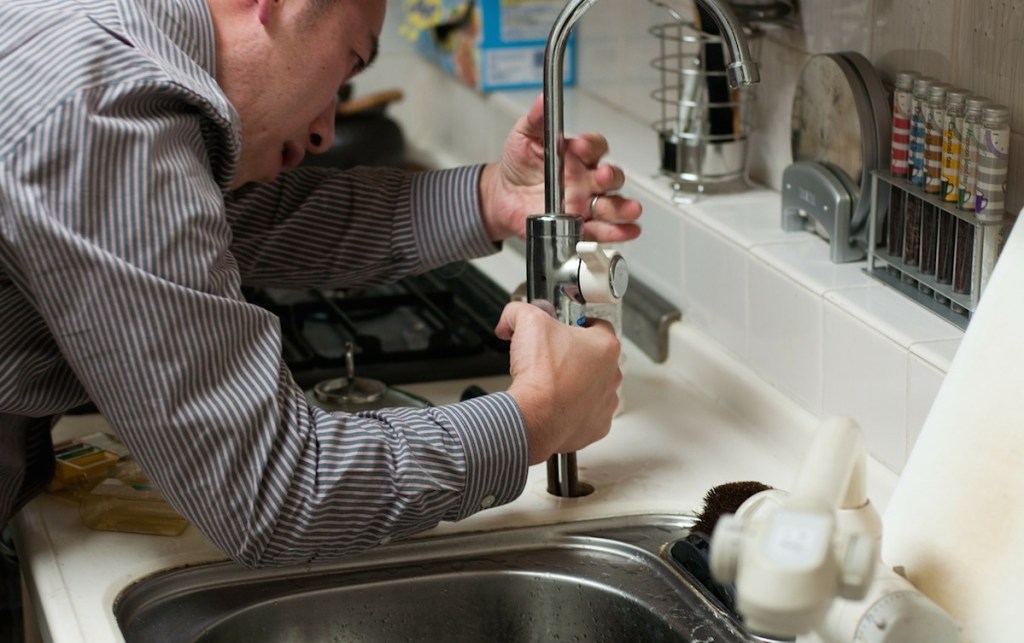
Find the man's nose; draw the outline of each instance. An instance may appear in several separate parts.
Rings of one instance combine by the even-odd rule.
[[[324,153],[332,146],[335,135],[334,126],[336,111],[336,101],[332,101],[328,107],[324,110],[314,119],[309,128],[306,148],[308,152],[316,154]]]

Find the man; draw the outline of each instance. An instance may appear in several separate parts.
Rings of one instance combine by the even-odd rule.
[[[587,445],[607,433],[616,402],[618,342],[606,324],[570,329],[530,304],[509,304],[495,332],[511,341],[509,391],[427,410],[391,409],[359,416],[327,413],[309,406],[282,361],[277,319],[242,298],[241,285],[338,286],[384,281],[494,251],[496,242],[525,231],[525,216],[544,209],[540,102],[514,126],[499,164],[411,175],[393,170],[293,169],[307,153],[323,152],[333,139],[334,98],[339,87],[373,61],[383,20],[385,0],[5,0],[0,10],[0,306],[0,525],[41,489],[52,471],[50,424],[61,412],[89,400],[96,405],[170,503],[232,559],[249,566],[305,562],[341,556],[512,500],[522,491],[528,465]],[[588,135],[566,141],[566,209],[586,212],[593,196],[619,189],[622,171],[599,162],[608,147],[602,136]],[[598,199],[586,235],[615,242],[638,236],[639,203],[612,195]]]

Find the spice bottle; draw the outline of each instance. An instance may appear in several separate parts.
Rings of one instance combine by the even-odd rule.
[[[893,125],[891,141],[891,154],[890,171],[894,178],[906,180],[909,171],[908,164],[913,85],[919,74],[913,71],[901,71],[896,75],[893,99]],[[887,222],[887,247],[890,255],[897,257],[902,256],[906,192],[893,185],[890,189],[890,198]],[[891,270],[898,272],[894,267],[890,266]]]
[[[962,210],[976,210],[975,189],[977,166],[977,158],[980,142],[982,109],[990,102],[984,97],[972,96],[965,101],[965,111],[961,141],[961,153],[959,166],[957,207]]]
[[[976,212],[980,221],[998,221],[1004,213],[1010,131],[1009,124],[1010,111],[1006,106],[990,104],[982,109],[981,134],[977,160],[976,195]]]
[[[920,77],[914,81],[911,105],[911,124],[908,154],[909,179],[912,184],[924,187],[925,181],[925,162],[924,158],[926,129],[926,118],[929,90],[932,84],[939,82],[933,77]]]
[[[932,84],[938,82],[934,77],[920,77],[914,81],[911,112],[911,126],[908,161],[908,180],[912,185],[923,188],[925,183],[925,162],[924,155],[925,149],[926,119],[928,92]],[[921,212],[924,202],[919,197],[907,193],[905,206],[903,244],[903,264],[910,266],[918,266],[920,257],[920,238]],[[901,278],[906,282],[912,284],[916,280],[905,272]]]
[[[953,89],[947,92],[945,125],[943,133],[941,165],[941,188],[940,192],[944,201],[956,204],[958,197],[958,182],[962,136],[967,99],[970,95],[968,91],[963,89]]]
[[[942,187],[941,181],[943,141],[946,117],[946,96],[951,86],[944,83],[934,83],[929,87],[925,118],[925,147],[924,154],[925,174],[924,191],[929,194],[940,194]],[[921,204],[920,225],[920,250],[919,269],[923,275],[934,275],[936,271],[939,208],[930,202],[925,202]],[[918,285],[919,290],[928,294],[934,292],[930,286],[921,281]]]
[[[945,128],[945,109],[946,95],[951,86],[943,83],[934,83],[929,87],[927,104],[925,114],[925,148],[924,152],[925,174],[924,192],[938,195],[941,189],[941,164],[943,132]],[[937,245],[938,208],[932,202],[923,202],[921,206],[920,221],[920,248],[919,269],[923,275],[934,275],[936,267]],[[918,285],[919,290],[930,295],[934,290],[922,280]]]
[[[941,171],[941,195],[944,202],[955,204],[958,198],[957,184],[959,173],[961,142],[966,101],[970,93],[962,89],[953,89],[947,92],[945,125],[943,136]],[[935,277],[938,284],[951,285],[953,280],[954,262],[958,219],[946,210],[938,209],[937,214],[938,219],[936,233],[937,241]],[[934,299],[944,304],[948,304],[950,299],[936,290]]]
[[[914,81],[919,78],[919,73],[912,71],[901,71],[896,75],[893,99],[893,115],[891,145],[891,156],[890,171],[893,176],[904,179],[908,173],[908,158],[911,124],[911,116]]]
[[[943,133],[945,129],[946,105],[946,96],[951,86],[944,83],[934,83],[929,87],[927,104],[925,111],[925,147],[924,152],[925,174],[925,192],[937,195],[941,189],[941,169],[943,138]]]

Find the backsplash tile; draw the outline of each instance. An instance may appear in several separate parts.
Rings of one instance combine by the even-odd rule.
[[[910,68],[922,74],[942,79],[946,82],[952,82],[958,44],[956,36],[957,30],[956,0],[903,0],[899,2],[875,2],[873,23],[874,41],[872,47],[858,49],[871,58],[877,68],[891,80],[897,71]]]
[[[749,308],[749,331],[748,350],[750,363],[753,369],[813,413],[820,415],[822,408],[822,298],[763,261],[754,257],[749,261],[748,286]],[[787,248],[791,244],[780,244]]]
[[[711,198],[700,203],[701,222],[748,250],[760,244],[771,243],[798,242],[805,237],[782,230],[781,223],[781,199],[778,194],[763,190],[752,191],[732,196],[727,203],[717,203]]]
[[[837,306],[855,316],[904,349],[909,349],[918,342],[938,340],[955,339],[962,337],[963,331],[919,305],[910,303],[905,296],[879,283],[873,283],[866,287],[835,290],[826,293],[825,298]]]
[[[626,196],[640,200],[645,209],[642,220],[643,232],[639,238],[620,247],[627,258],[643,256],[643,262],[630,262],[630,272],[663,297],[684,306],[687,300],[684,288],[685,263],[682,249],[686,247],[685,239],[687,226],[682,218],[666,211],[670,206],[654,198],[644,190],[628,186],[621,192]]]
[[[832,302],[826,302],[823,314],[823,399],[822,410],[825,415],[841,414],[854,418],[864,431],[869,452],[892,471],[899,473],[905,464],[907,454],[906,419],[908,400],[908,353],[903,347]]]
[[[764,244],[754,247],[752,253],[820,296],[831,290],[863,286],[867,279],[862,270],[864,264],[860,262],[854,263],[836,264],[831,261],[828,242],[811,233],[793,232],[788,234],[795,238],[794,242]]]
[[[1024,58],[1024,4],[1016,1],[996,0],[959,0],[959,12],[957,62],[953,79],[960,85],[1012,107],[1011,128],[1018,132],[1024,131],[1024,74],[1021,67]]]
[[[732,241],[700,224],[687,225],[684,252],[684,286],[686,295],[684,315],[688,321],[707,333],[735,356],[746,359],[748,301],[747,294],[747,253]]]
[[[799,3],[800,12],[796,17],[801,26],[803,48],[810,53],[822,53],[851,50],[863,52],[871,37],[871,24],[863,19],[871,13],[871,0],[845,0],[841,2],[821,2],[805,1]],[[800,42],[800,35],[795,39]]]
[[[907,423],[907,454],[911,451],[920,434],[926,419],[945,377],[945,372],[937,368],[927,361],[911,353],[908,364],[909,371]]]
[[[749,171],[752,178],[777,190],[781,187],[781,176],[786,167],[792,162],[791,117],[794,93],[800,75],[791,71],[801,69],[808,56],[804,50],[793,47],[788,40],[792,33],[787,31],[779,34],[769,34],[762,39],[760,68],[762,80],[754,90],[756,94],[749,166]]]

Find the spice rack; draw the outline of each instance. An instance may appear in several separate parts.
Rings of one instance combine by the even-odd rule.
[[[893,288],[962,329],[966,329],[971,316],[975,310],[996,257],[999,237],[1007,220],[1005,213],[980,219],[972,211],[958,209],[955,203],[945,201],[937,194],[927,193],[923,189],[885,171],[873,171],[872,176],[872,205],[870,213],[870,239],[880,239],[887,236],[881,229],[891,202],[907,204],[913,199],[919,200],[922,211],[930,206],[939,214],[951,215],[961,233],[953,235],[952,251],[955,257],[970,257],[959,264],[955,262],[949,284],[936,278],[936,270],[922,271],[920,259],[907,260],[902,252],[896,253],[884,242],[877,247],[869,243],[865,273]],[[934,252],[942,252],[936,247],[944,241],[939,234],[933,234]],[[888,212],[889,216],[904,217],[904,212]],[[921,243],[921,248],[928,253],[927,244]]]

